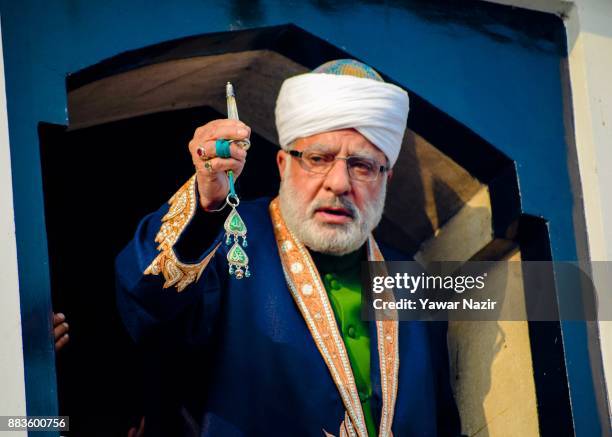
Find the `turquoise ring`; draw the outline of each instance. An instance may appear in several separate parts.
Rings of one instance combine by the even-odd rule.
[[[228,140],[222,139],[217,139],[215,143],[215,153],[217,157],[224,158],[230,158],[231,156],[230,147],[230,143]]]

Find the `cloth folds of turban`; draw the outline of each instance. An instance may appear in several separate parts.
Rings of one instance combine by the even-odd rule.
[[[398,157],[406,125],[409,107],[409,100],[406,91],[392,84],[365,78],[343,75],[315,73],[307,73],[290,78],[284,81],[278,96],[275,110],[276,124],[280,144],[285,150],[294,141],[299,138],[340,129],[354,128],[371,142],[384,152],[393,166]]]

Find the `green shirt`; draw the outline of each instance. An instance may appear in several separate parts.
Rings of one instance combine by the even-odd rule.
[[[358,251],[342,256],[327,255],[315,252],[311,252],[314,261],[322,279],[335,315],[349,358],[364,414],[369,436],[373,437],[377,435],[375,422],[372,413],[371,402],[372,390],[370,374],[370,336],[368,323],[361,319],[361,290],[360,273],[363,250]]]

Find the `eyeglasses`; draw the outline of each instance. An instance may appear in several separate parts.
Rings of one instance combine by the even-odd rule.
[[[342,160],[346,161],[349,175],[351,179],[359,181],[368,182],[375,181],[379,175],[390,169],[373,159],[357,156],[339,157],[334,154],[317,150],[312,150],[298,151],[292,150],[287,152],[292,156],[299,159],[298,162],[303,169],[311,173],[325,175],[329,172],[337,160]]]

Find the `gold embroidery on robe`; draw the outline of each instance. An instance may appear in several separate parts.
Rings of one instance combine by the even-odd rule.
[[[169,201],[170,206],[168,211],[162,219],[162,225],[154,240],[159,244],[157,248],[160,252],[157,256],[145,270],[144,274],[158,275],[162,274],[165,280],[163,288],[176,286],[177,292],[181,292],[190,284],[198,280],[219,247],[220,243],[200,262],[195,264],[189,264],[179,261],[173,249],[174,245],[197,211],[196,176],[194,175],[173,195]]]

